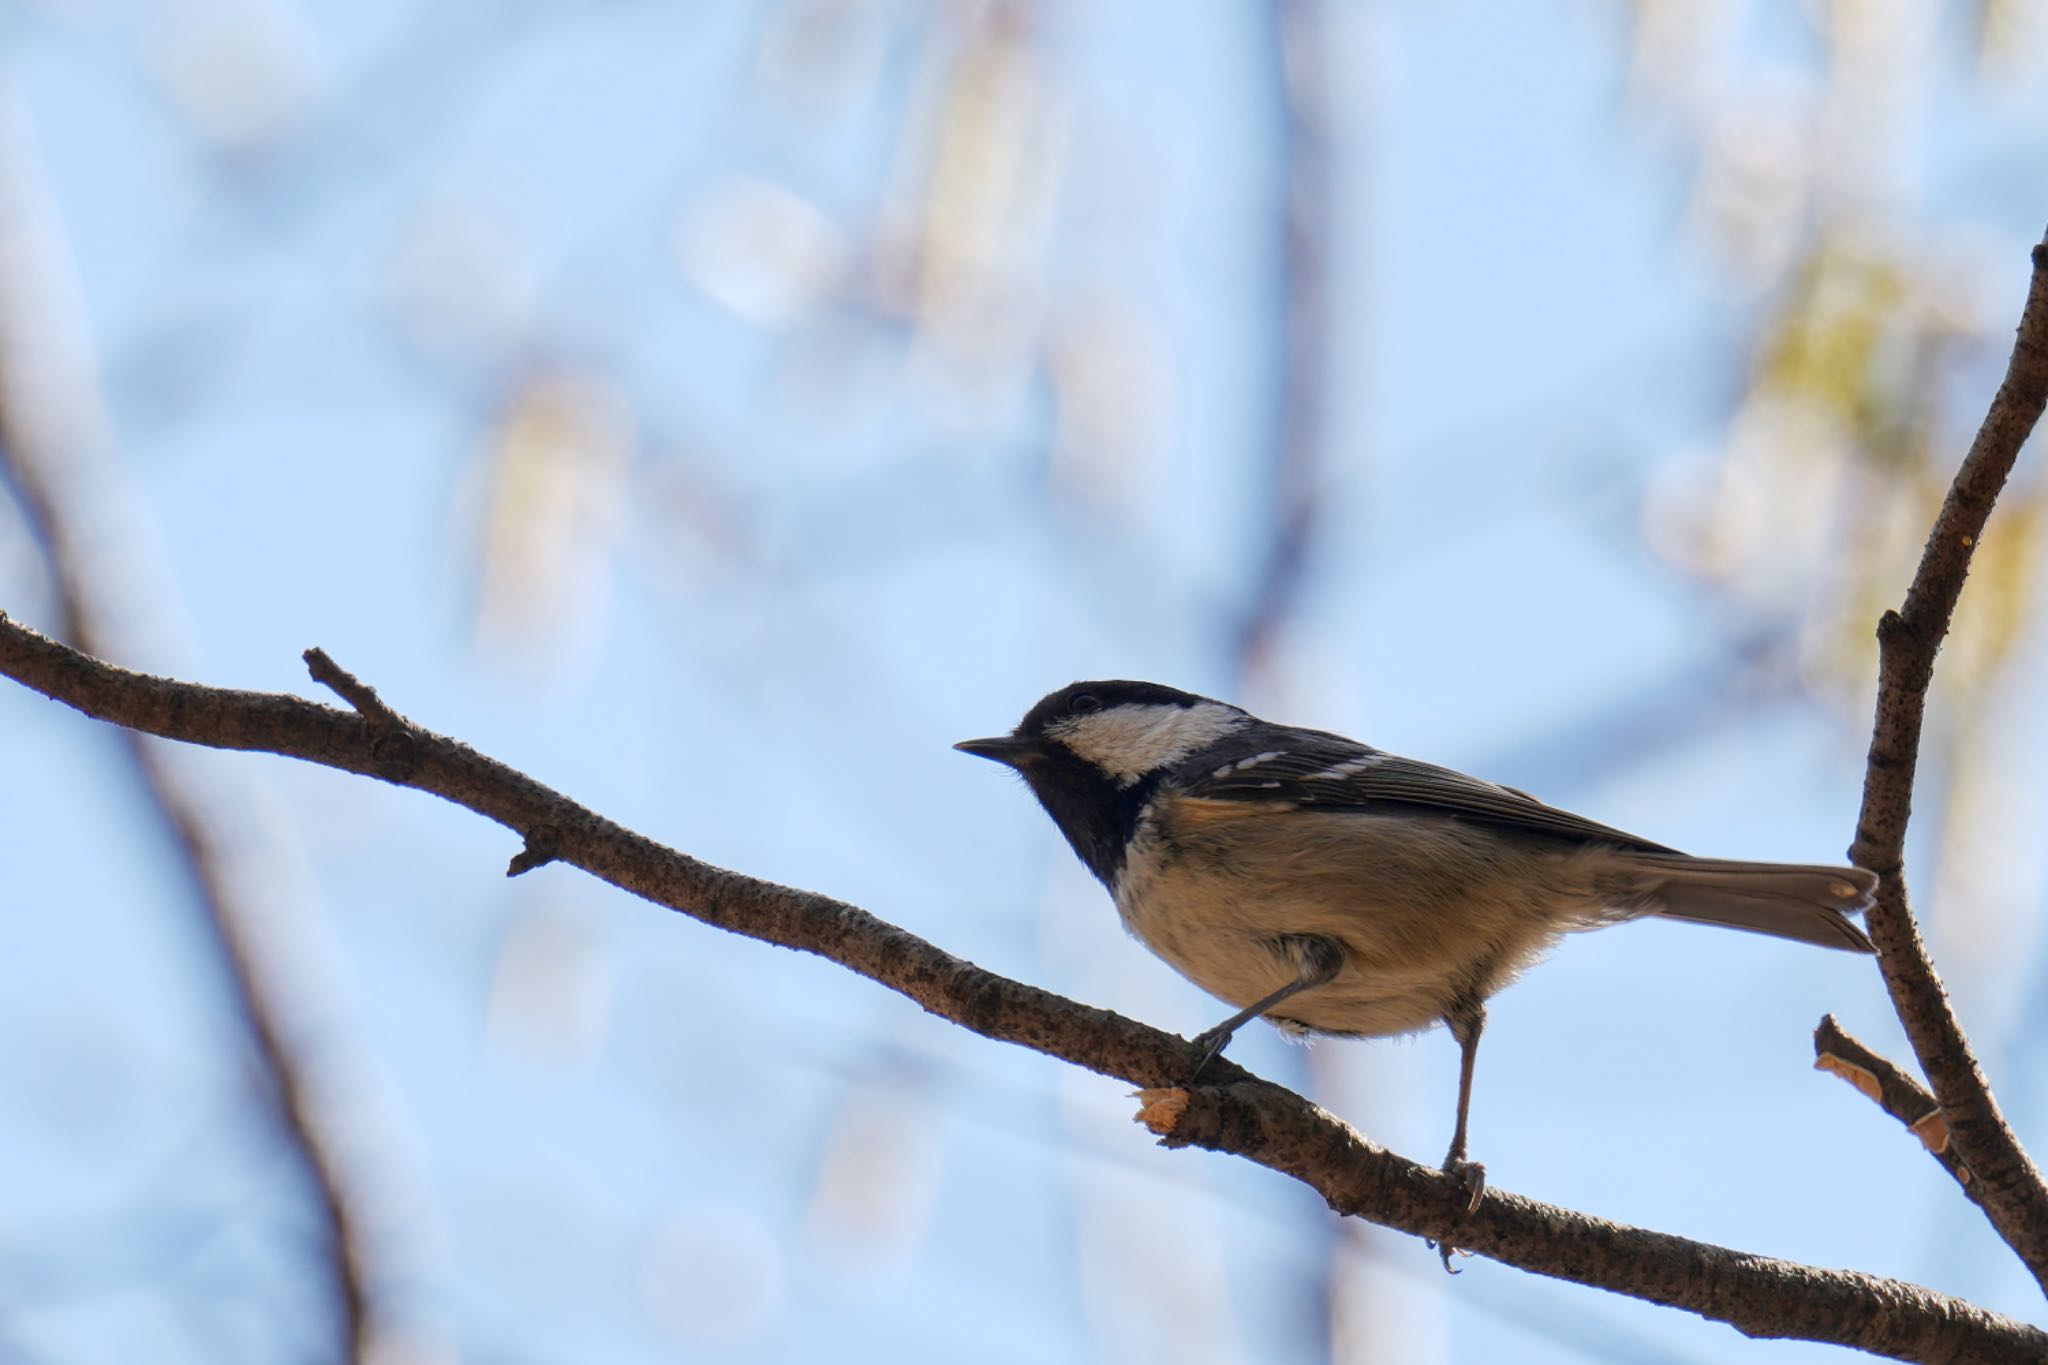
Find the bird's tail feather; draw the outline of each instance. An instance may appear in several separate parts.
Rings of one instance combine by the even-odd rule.
[[[1646,912],[1687,921],[1720,925],[1847,951],[1875,952],[1869,938],[1845,916],[1866,910],[1872,901],[1878,878],[1865,869],[1833,866],[1760,863],[1693,858],[1682,855],[1627,852],[1616,855],[1615,868],[1627,880],[1629,904]]]

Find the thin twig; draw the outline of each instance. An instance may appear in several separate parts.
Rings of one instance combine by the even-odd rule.
[[[339,695],[370,722],[396,729],[403,729],[405,722],[379,696],[375,689],[363,683],[354,675],[341,667],[322,649],[315,647],[304,650],[303,657],[312,678]]]
[[[2033,248],[2031,285],[2006,374],[1942,505],[1901,610],[1885,613],[1878,630],[1880,649],[1876,716],[1852,860],[1881,874],[1877,900],[1866,920],[1895,1009],[1945,1118],[1959,1160],[1972,1174],[1972,1193],[2000,1235],[2048,1290],[2048,1186],[2003,1116],[1927,952],[1911,911],[1903,874],[1903,852],[1926,700],[1938,648],[1948,631],[1975,547],[2020,450],[2048,403],[2048,240]]]
[[[506,877],[517,877],[556,861],[554,832],[543,825],[526,831],[523,848],[509,860]]]
[[[713,867],[632,832],[461,743],[414,726],[415,760],[399,768],[378,755],[364,717],[287,695],[232,691],[129,672],[91,658],[0,616],[0,673],[98,719],[189,743],[286,755],[434,793],[513,829],[551,828],[558,858],[625,890],[723,929],[826,957],[979,1034],[1028,1047],[1144,1088],[1176,1088],[1197,1059],[1195,1045],[1156,1029],[990,973],[850,904]],[[1215,1085],[1188,1092],[1167,1140],[1234,1153],[1306,1182],[1337,1210],[1541,1273],[1681,1308],[1728,1323],[1749,1335],[1823,1340],[1899,1359],[1949,1365],[2048,1357],[2048,1333],[1919,1286],[1855,1272],[1796,1265],[1605,1221],[1496,1190],[1470,1215],[1465,1191],[1438,1171],[1391,1154],[1301,1097],[1225,1063]]]
[[[1966,1195],[1976,1200],[1975,1182],[1953,1147],[1946,1120],[1934,1096],[1915,1077],[1844,1030],[1831,1013],[1815,1029],[1816,1068],[1842,1078],[1906,1127],[1958,1182]]]

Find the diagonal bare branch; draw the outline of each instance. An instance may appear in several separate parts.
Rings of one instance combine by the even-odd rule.
[[[394,716],[409,742],[378,744],[390,723],[285,695],[226,690],[134,673],[91,658],[0,616],[0,673],[102,721],[195,744],[280,754],[430,792],[521,832],[544,828],[552,856],[652,902],[733,932],[826,957],[975,1032],[1176,1096],[1166,1115],[1152,1102],[1144,1114],[1169,1145],[1197,1145],[1242,1156],[1308,1183],[1337,1210],[1540,1273],[1700,1313],[1754,1336],[1823,1340],[1903,1360],[1953,1365],[2048,1356],[2048,1333],[1919,1286],[1855,1272],[1798,1265],[1603,1220],[1493,1190],[1476,1213],[1466,1214],[1467,1195],[1440,1172],[1389,1153],[1298,1095],[1220,1062],[1215,1086],[1178,1090],[1197,1057],[1194,1045],[1151,1027],[988,972],[850,904],[713,867],[624,828],[494,759]]]
[[[2022,447],[2048,403],[2048,240],[2034,247],[2031,284],[2006,374],[1941,507],[1901,610],[1886,613],[1879,625],[1880,654],[1876,716],[1852,860],[1882,876],[1877,898],[1867,922],[1893,1003],[1949,1128],[1957,1155],[1973,1176],[1973,1197],[2044,1289],[2048,1289],[2048,1186],[2003,1116],[1928,954],[1911,911],[1903,874],[1903,852],[1926,700],[1938,649],[1948,631],[1976,545]]]

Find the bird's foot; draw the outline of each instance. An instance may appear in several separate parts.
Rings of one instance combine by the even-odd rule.
[[[1483,1164],[1467,1160],[1461,1156],[1447,1157],[1442,1170],[1468,1195],[1466,1209],[1468,1214],[1476,1211],[1483,1199],[1486,1189],[1486,1173]]]
[[[1442,1170],[1466,1197],[1464,1213],[1468,1215],[1476,1211],[1483,1199],[1486,1187],[1485,1169],[1483,1165],[1455,1154],[1446,1157]],[[1451,1264],[1453,1256],[1470,1254],[1448,1241],[1433,1244],[1439,1253],[1446,1273],[1460,1273]]]

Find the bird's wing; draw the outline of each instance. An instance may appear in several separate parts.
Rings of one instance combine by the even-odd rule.
[[[1211,751],[1173,775],[1182,799],[1255,804],[1274,809],[1301,807],[1356,810],[1361,812],[1430,811],[1496,827],[1578,840],[1592,840],[1647,852],[1676,851],[1545,804],[1528,794],[1434,765],[1392,755],[1328,732],[1281,728],[1223,751]]]

